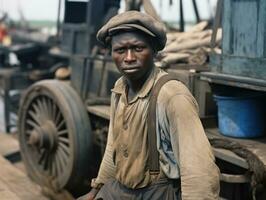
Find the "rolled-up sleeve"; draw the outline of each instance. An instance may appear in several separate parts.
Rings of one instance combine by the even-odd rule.
[[[198,109],[197,104],[192,96],[188,94],[178,94],[171,97],[168,102],[166,109],[172,146],[175,157],[179,166],[181,181],[182,200],[213,200],[218,199],[219,193],[219,170],[215,163],[215,161],[210,144],[206,136],[198,115]]]
[[[113,160],[113,128],[114,108],[114,102],[115,96],[113,95],[112,94],[111,99],[110,118],[108,134],[107,143],[105,151],[99,170],[97,178],[93,179],[92,182],[91,186],[93,187],[97,187],[100,185],[104,184],[108,179],[116,177],[115,176],[115,166]]]

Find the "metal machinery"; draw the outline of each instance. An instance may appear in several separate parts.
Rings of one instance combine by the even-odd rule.
[[[119,1],[92,0],[88,1],[71,1],[65,0],[65,7],[64,22],[61,28],[62,32],[61,51],[52,53],[70,60],[71,77],[70,81],[48,80],[40,81],[30,87],[25,94],[20,105],[18,129],[22,156],[28,172],[31,178],[44,187],[49,188],[56,192],[66,189],[75,195],[79,195],[89,188],[89,180],[96,175],[104,150],[108,131],[110,91],[115,81],[119,76],[115,66],[111,61],[108,51],[95,46],[95,34],[98,29],[108,18],[116,13],[119,6]],[[207,129],[210,125],[208,116],[214,114],[213,103],[209,86],[206,80],[215,82],[221,80],[213,76],[224,77],[221,71],[197,73],[207,68],[189,71],[190,65],[184,71],[184,66],[172,66],[166,71],[176,74],[188,87],[196,98],[200,106],[200,115],[204,125]],[[228,161],[233,168],[243,166],[249,171],[249,165],[245,160],[233,153],[214,148],[215,155],[225,166]],[[240,180],[248,180],[244,177],[223,175],[223,181],[238,184]],[[261,5],[262,14],[266,9],[262,0],[252,0],[250,4]],[[224,31],[223,43],[230,45],[226,31],[233,32],[223,25]],[[232,3],[246,1],[226,0],[225,5]],[[258,61],[261,71],[265,73],[262,63]],[[263,42],[256,43],[265,45],[264,38],[261,34],[260,38]],[[242,10],[235,7],[229,12]],[[231,82],[226,79],[225,83],[231,83],[233,79],[229,75]],[[207,134],[211,141],[213,134]],[[226,192],[226,185],[220,190]],[[265,21],[258,20],[263,26]],[[238,169],[234,170],[238,173],[243,171]],[[253,9],[261,7],[253,5]],[[222,66],[215,62],[215,66]],[[243,31],[249,31],[246,29],[239,29]],[[218,56],[212,56],[212,60]],[[257,82],[261,84],[261,80]]]

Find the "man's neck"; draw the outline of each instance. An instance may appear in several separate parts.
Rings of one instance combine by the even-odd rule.
[[[127,79],[128,84],[128,88],[127,95],[128,101],[129,101],[135,97],[138,92],[139,92],[145,83],[152,72],[153,70],[153,68],[151,68],[147,73],[138,79],[130,80],[132,79]]]

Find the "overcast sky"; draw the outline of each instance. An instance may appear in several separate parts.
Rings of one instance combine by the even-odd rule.
[[[57,18],[58,0],[0,0],[0,11],[4,11],[8,12],[11,18],[15,19],[19,19],[19,10],[22,10],[24,15],[26,19],[35,20],[56,20]],[[173,0],[173,5],[169,7],[169,0],[151,0],[156,8],[157,12],[161,15],[164,20],[178,20],[179,18],[178,14],[179,10],[179,0]],[[201,18],[209,18],[213,11],[217,0],[197,0],[200,14]],[[184,8],[185,12],[185,20],[194,20],[195,18],[192,7],[192,0],[183,0]]]

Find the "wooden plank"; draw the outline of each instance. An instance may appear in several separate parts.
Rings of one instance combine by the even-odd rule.
[[[228,162],[241,167],[247,169],[249,168],[248,164],[245,159],[242,158],[238,156],[234,153],[230,151],[225,149],[213,148],[213,150],[215,157],[216,157],[220,159]]]
[[[0,155],[4,156],[5,157],[9,157],[15,154],[18,154],[19,152],[19,144],[17,140],[12,135],[3,133],[0,133],[0,139],[1,143],[0,148]]]
[[[248,77],[257,79],[261,79],[265,80],[266,74],[265,67],[266,63],[266,59],[264,58],[255,58],[245,57],[226,55],[222,55],[222,65],[221,72],[226,74],[230,74],[238,76]]]
[[[0,194],[1,200],[20,200],[14,193],[9,190],[5,183],[0,180]]]
[[[41,188],[37,185],[32,182],[23,172],[16,168],[8,161],[1,156],[0,157],[0,164],[1,168],[0,173],[0,181],[4,183],[8,188],[11,192],[15,193],[16,196],[23,200],[37,200],[35,199],[42,200],[49,200],[41,194]]]
[[[223,31],[223,38],[222,42],[223,52],[225,54],[231,54],[232,52],[232,47],[231,43],[232,31],[231,21],[232,5],[231,6],[232,2],[231,0],[224,0],[223,3],[222,23]]]
[[[246,139],[235,138],[229,137],[224,136],[220,134],[218,129],[216,128],[205,129],[208,138],[210,139],[208,140],[216,139],[220,139],[225,141],[234,142],[240,145],[242,148],[247,150],[254,154],[263,164],[266,171],[266,153],[265,155],[266,149],[266,137],[262,138]]]
[[[110,118],[110,106],[104,105],[93,105],[91,106],[87,106],[87,108],[88,112],[97,116],[102,117],[105,119],[109,120]]]
[[[232,75],[214,72],[204,72],[200,73],[200,79],[206,81],[207,81],[210,83],[214,83],[219,84],[236,87],[254,90],[261,91],[266,91],[266,80],[239,76]]]
[[[227,13],[232,16],[230,17],[230,21],[231,29],[231,44],[233,51],[234,55],[254,57],[256,56],[257,46],[257,41],[256,43],[258,32],[258,20],[260,12],[259,13],[260,6],[258,5],[260,1],[245,1],[245,3],[242,2],[244,1],[232,1],[231,5],[233,5],[231,9],[232,13]],[[262,45],[264,44],[260,44],[258,45]]]

